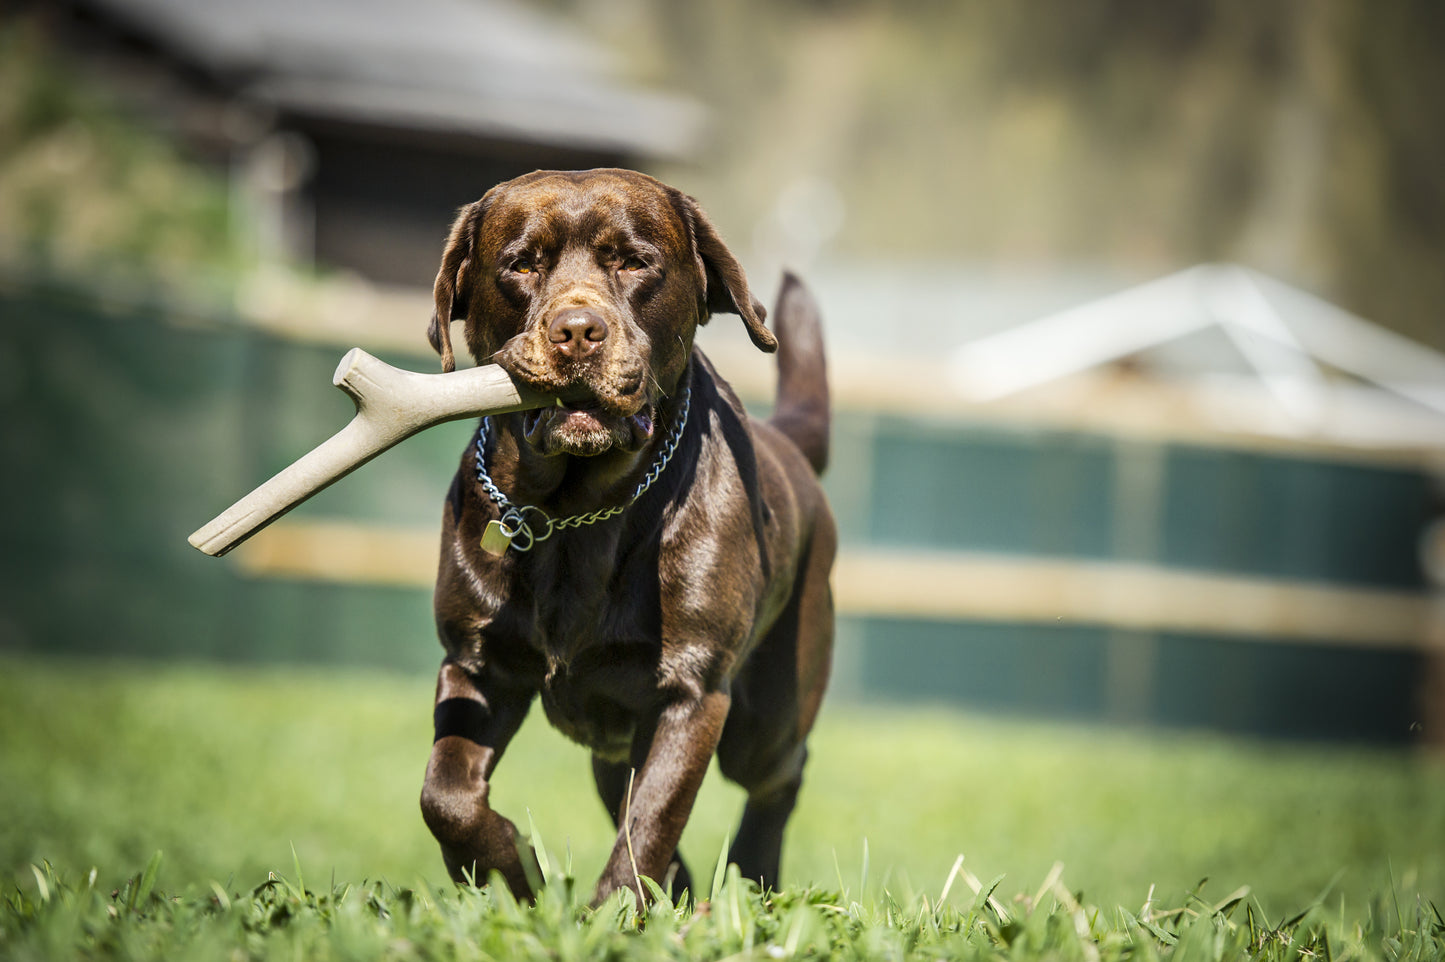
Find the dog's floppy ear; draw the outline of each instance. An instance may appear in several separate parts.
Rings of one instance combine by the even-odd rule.
[[[678,192],[677,201],[692,240],[694,252],[705,286],[706,309],[710,312],[735,313],[741,317],[752,341],[760,350],[771,353],[777,350],[777,338],[763,325],[767,314],[765,307],[751,294],[742,266],[724,243],[716,230],[693,198]]]
[[[450,373],[455,369],[455,360],[451,340],[450,323],[457,315],[453,312],[459,309],[465,312],[470,300],[470,290],[467,281],[473,267],[472,257],[488,199],[484,198],[461,208],[452,226],[434,286],[434,309],[427,332],[429,342],[441,358],[443,371]]]

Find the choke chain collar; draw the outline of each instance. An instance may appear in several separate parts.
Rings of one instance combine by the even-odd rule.
[[[680,414],[662,449],[630,497],[624,504],[554,520],[539,506],[514,504],[498,489],[486,470],[485,455],[490,418],[483,418],[478,431],[475,456],[478,481],[501,512],[500,518],[489,521],[481,538],[480,547],[499,558],[510,548],[523,552],[529,551],[536,543],[547,540],[558,528],[576,528],[606,520],[619,514],[638,500],[659,477],[675,453],[687,423],[690,407],[690,386],[684,388]]]

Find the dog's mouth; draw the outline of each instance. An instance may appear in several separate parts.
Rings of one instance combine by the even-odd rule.
[[[591,457],[615,450],[633,452],[642,449],[651,439],[656,428],[652,404],[646,403],[631,413],[625,414],[608,411],[597,399],[559,403],[555,406],[528,411],[523,414],[523,434],[529,444],[544,455],[564,454]]]
[[[643,363],[620,363],[600,355],[583,364],[558,365],[555,359],[526,350],[530,342],[514,340],[492,357],[515,378],[558,399],[554,406],[528,411],[522,415],[523,438],[542,455],[570,454],[589,458],[612,451],[636,452],[653,438],[656,418]]]

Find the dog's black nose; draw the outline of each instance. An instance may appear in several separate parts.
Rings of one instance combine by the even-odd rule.
[[[548,328],[549,339],[559,351],[569,357],[582,357],[594,352],[607,337],[608,327],[604,319],[592,310],[585,308],[572,308],[561,312],[553,318]]]

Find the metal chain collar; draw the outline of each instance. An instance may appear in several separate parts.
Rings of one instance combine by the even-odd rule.
[[[501,510],[500,520],[489,521],[480,546],[499,557],[510,547],[522,552],[529,551],[536,543],[547,540],[558,528],[576,528],[606,520],[619,514],[636,502],[652,485],[665,469],[676,451],[687,423],[690,407],[690,386],[684,389],[680,414],[663,448],[626,503],[560,519],[553,519],[542,509],[534,505],[515,505],[500,491],[490,477],[485,466],[485,450],[488,438],[489,418],[483,418],[478,431],[475,456],[478,480],[491,499]],[[527,520],[530,512],[534,520]],[[533,523],[541,530],[534,530]]]

